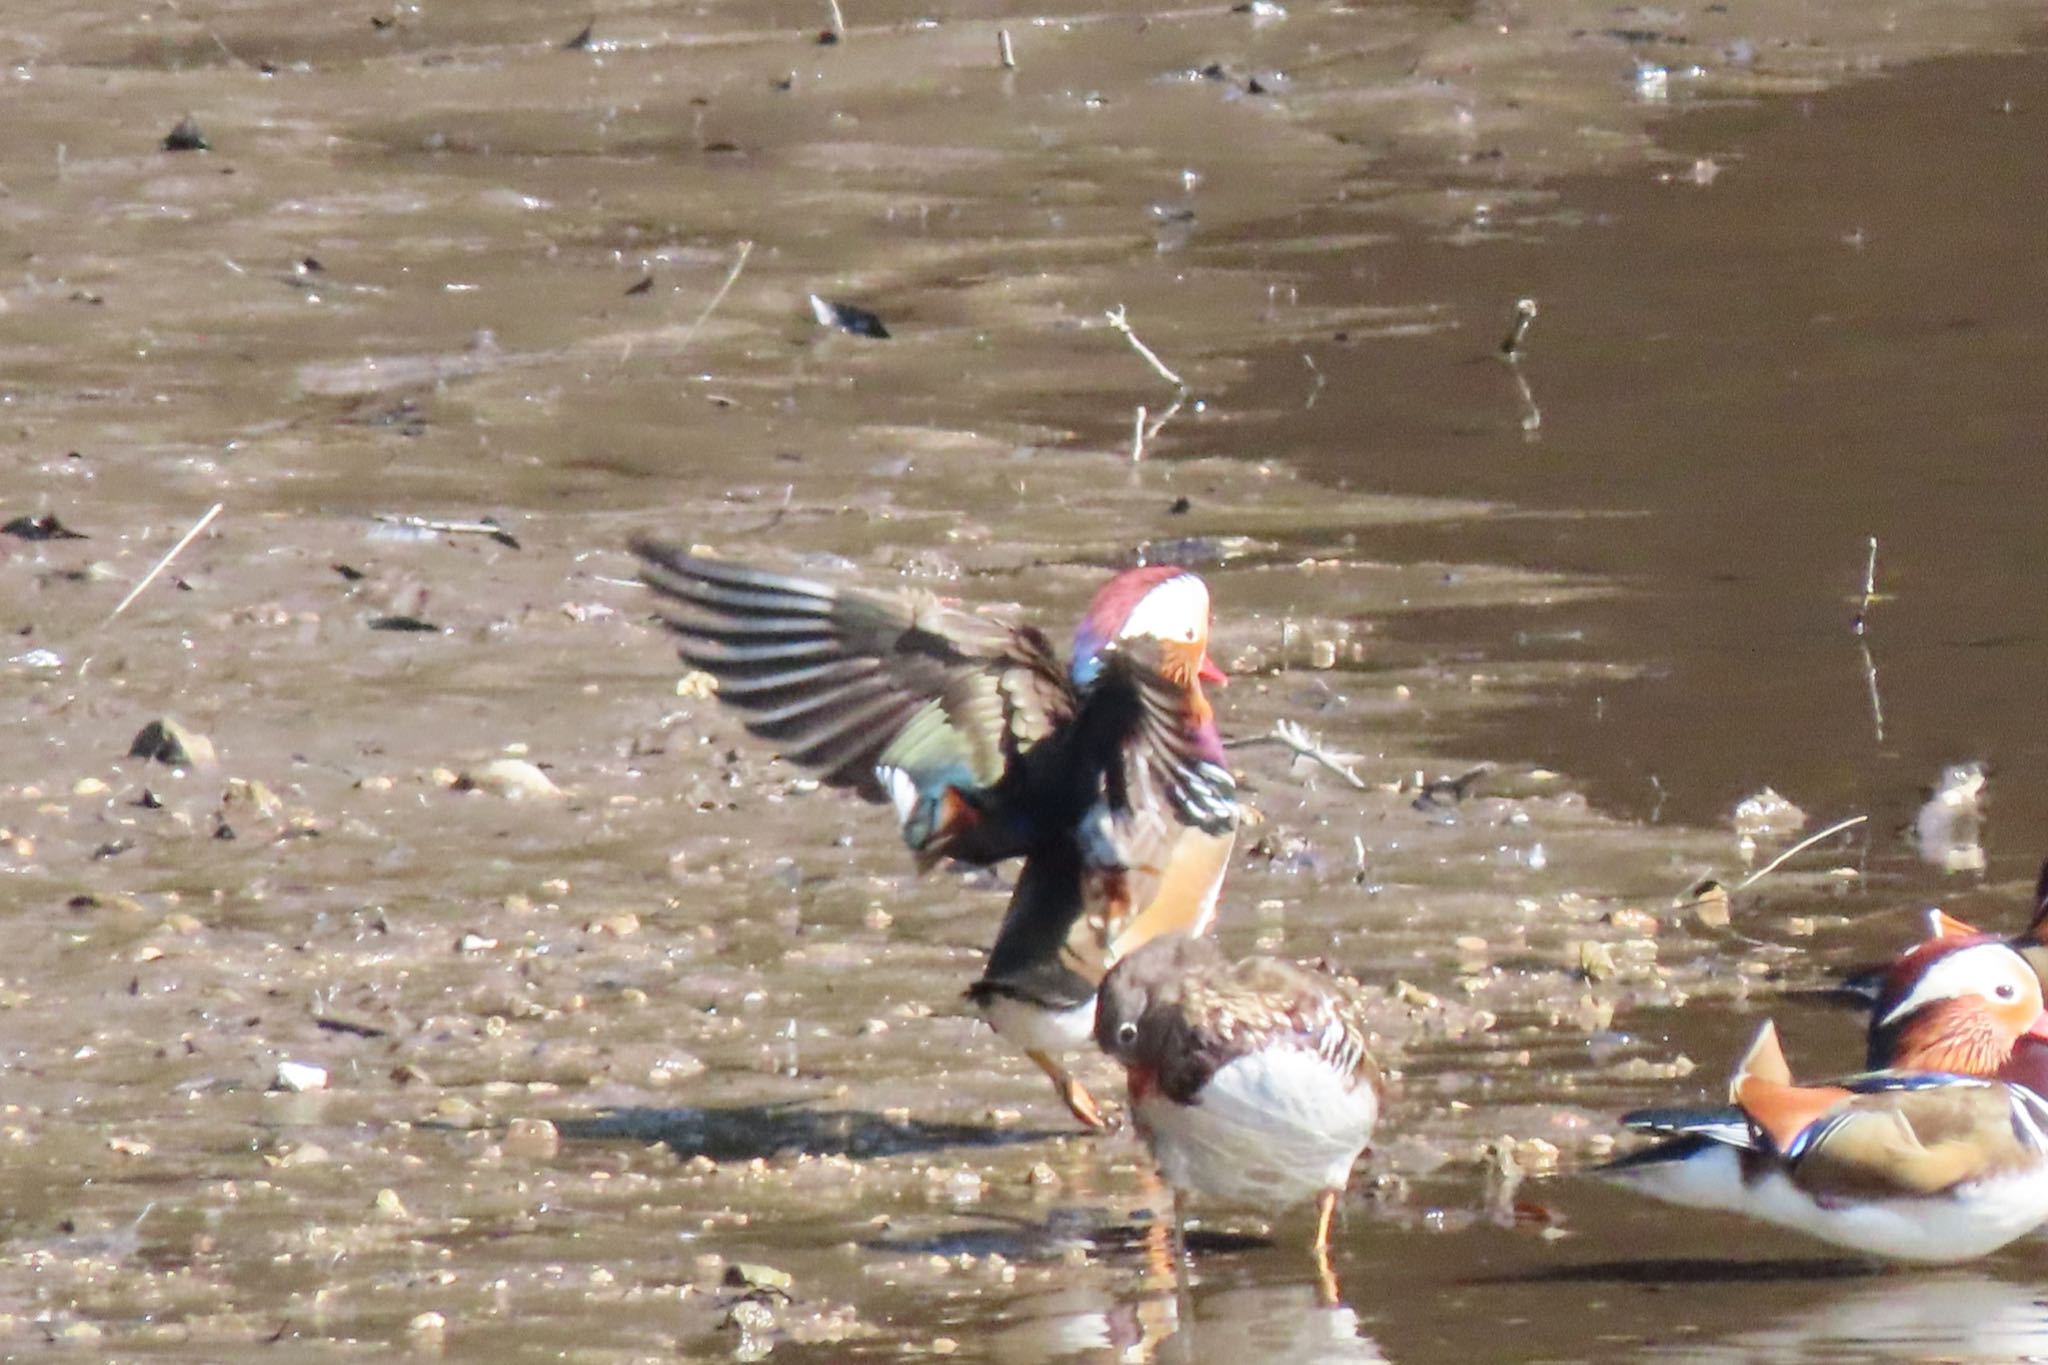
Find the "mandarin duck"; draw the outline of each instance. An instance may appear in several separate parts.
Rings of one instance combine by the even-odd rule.
[[[747,713],[747,727],[829,783],[890,804],[920,871],[946,860],[979,867],[1022,857],[1022,868],[980,977],[966,992],[973,1008],[1044,1071],[1075,1118],[1093,1130],[1112,1126],[1101,1107],[1059,1059],[1089,1042],[1099,981],[1119,958],[1163,932],[1205,933],[1213,916],[1240,819],[1237,792],[1202,684],[1226,681],[1207,653],[1210,595],[1198,575],[1170,565],[1122,571],[1099,590],[1077,629],[1068,665],[1041,632],[948,606],[926,591],[862,592],[738,565],[638,539],[644,581],[662,597],[684,661],[716,678],[719,699]]]
[[[1795,1085],[1773,1026],[1766,1021],[1730,1079],[1731,1109],[1641,1111],[1623,1117],[1625,1126],[1672,1139],[1599,1167],[1597,1172],[1629,1188],[1681,1206],[1736,1212],[1867,1254],[1904,1261],[1952,1262],[1989,1254],[2048,1220],[2048,1024],[2038,977],[2007,945],[1987,940],[1923,960],[1885,1026],[1915,1055],[1913,1039],[1970,1033],[1992,1038],[1988,1053],[1972,1048],[1952,1055],[1996,1058],[1996,1075],[1894,1068],[1814,1086]]]
[[[1324,969],[1258,956],[1230,962],[1211,941],[1173,933],[1154,940],[1122,959],[1103,981],[1095,1021],[1095,1041],[1126,1070],[1131,1112],[1175,1198],[1177,1221],[1183,1194],[1196,1194],[1270,1211],[1314,1199],[1318,1215],[1311,1246],[1328,1302],[1336,1300],[1328,1253],[1330,1219],[1357,1160],[1369,1144],[1381,1107],[1385,1082],[1370,1052],[1366,997],[1360,983]]]

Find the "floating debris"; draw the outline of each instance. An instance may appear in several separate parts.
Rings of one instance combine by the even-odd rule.
[[[1752,840],[1795,833],[1806,825],[1809,817],[1805,812],[1767,785],[1762,790],[1738,803],[1733,811],[1733,821],[1737,834]]]
[[[787,1300],[794,1285],[794,1277],[789,1273],[765,1264],[746,1262],[735,1262],[727,1267],[723,1282],[728,1287],[769,1292],[780,1295]]]
[[[573,36],[561,44],[561,51],[585,51],[591,47],[594,36],[594,18]]]
[[[1939,782],[1916,814],[1913,830],[1915,847],[1922,860],[1949,873],[1984,872],[1988,861],[1981,840],[1983,821],[1982,799],[1988,776],[1984,763],[1974,761],[1947,766],[1943,771]]]
[[[855,335],[877,339],[888,339],[891,335],[880,317],[873,312],[855,305],[827,301],[815,293],[808,297],[816,320],[820,326],[839,329]]]

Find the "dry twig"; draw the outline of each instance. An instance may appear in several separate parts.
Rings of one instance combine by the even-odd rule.
[[[1843,831],[1865,823],[1868,815],[1857,815],[1838,822],[1794,844],[1734,887],[1732,891],[1741,892],[1776,870],[1793,857],[1832,836]]]
[[[1538,314],[1536,299],[1524,297],[1517,301],[1508,331],[1500,347],[1500,353],[1511,362],[1518,359],[1521,346],[1529,327]]]
[[[685,349],[701,327],[726,296],[741,273],[755,244],[750,240],[744,240],[739,245],[739,251],[734,263],[721,285],[696,318],[685,331],[678,348]]]
[[[121,615],[155,580],[168,566],[224,509],[224,503],[215,503],[144,576],[129,592],[106,618],[107,624]]]
[[[1246,747],[1257,744],[1280,744],[1290,749],[1298,757],[1310,760],[1338,777],[1357,790],[1372,790],[1372,785],[1357,775],[1347,760],[1354,760],[1358,756],[1337,754],[1326,748],[1299,723],[1284,718],[1275,722],[1273,729],[1266,734],[1227,742],[1226,747]]]
[[[1135,333],[1129,324],[1124,306],[1120,304],[1105,313],[1106,320],[1113,329],[1123,334],[1140,356],[1163,378],[1185,392],[1188,387],[1183,379],[1163,362]]]

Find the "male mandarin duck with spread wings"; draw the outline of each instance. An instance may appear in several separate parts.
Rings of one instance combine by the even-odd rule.
[[[748,728],[830,783],[891,804],[920,871],[946,860],[982,867],[1016,857],[1025,861],[980,979],[966,992],[973,1005],[1046,1073],[1076,1119],[1095,1130],[1112,1124],[1059,1058],[1089,1042],[1098,984],[1117,959],[1164,932],[1204,933],[1213,918],[1241,811],[1203,683],[1226,680],[1207,655],[1211,602],[1199,576],[1169,565],[1120,572],[1099,590],[1076,632],[1071,663],[1064,665],[1042,632],[950,606],[926,591],[864,592],[743,566],[643,539],[632,545],[686,662],[717,679],[719,699],[747,714]]]

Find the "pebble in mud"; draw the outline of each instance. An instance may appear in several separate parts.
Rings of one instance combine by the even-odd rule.
[[[484,792],[511,800],[560,798],[563,794],[542,769],[526,759],[504,757],[488,761],[458,774],[451,785],[457,790]]]
[[[555,1123],[543,1118],[522,1117],[513,1119],[508,1126],[502,1145],[505,1155],[528,1159],[544,1160],[553,1158],[560,1150],[560,1136]]]
[[[278,1062],[271,1089],[288,1092],[299,1093],[328,1089],[329,1084],[329,1074],[326,1068],[318,1065],[289,1060]]]
[[[420,1350],[439,1351],[445,1344],[447,1321],[445,1315],[436,1311],[427,1311],[418,1314],[409,1321],[407,1327],[409,1342],[414,1349]]]
[[[167,152],[209,151],[211,147],[195,118],[188,114],[181,118],[161,140],[161,149]]]
[[[170,716],[163,716],[148,723],[138,731],[131,743],[128,756],[159,762],[171,767],[203,770],[215,767],[218,761],[216,750],[210,739]]]

